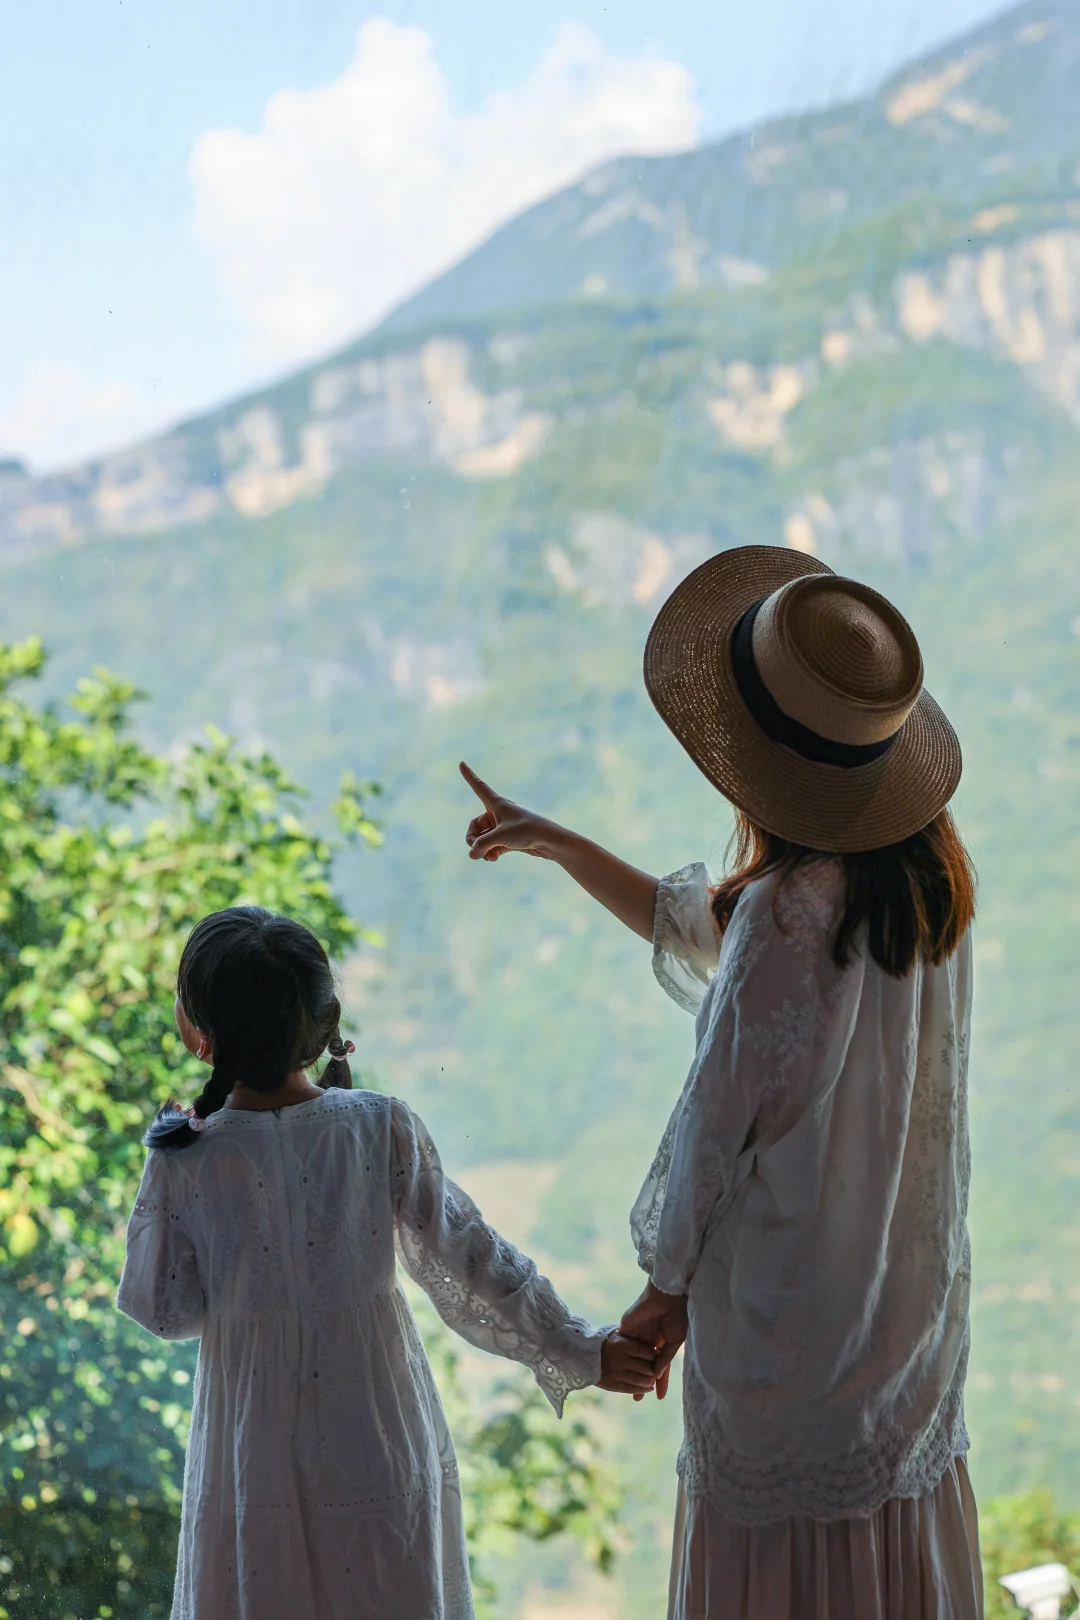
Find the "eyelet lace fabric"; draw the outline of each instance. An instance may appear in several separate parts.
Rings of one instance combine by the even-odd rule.
[[[801,1513],[824,1519],[872,1514],[888,1499],[926,1495],[968,1443],[962,1409],[969,1340],[970,1254],[966,1222],[969,1181],[967,1070],[971,988],[970,940],[943,966],[918,965],[905,980],[891,979],[861,950],[845,970],[834,964],[830,948],[844,893],[840,863],[823,859],[786,879],[763,878],[744,891],[721,944],[712,925],[708,876],[703,865],[689,866],[660,883],[653,964],[658,980],[679,1004],[696,1012],[696,1055],[630,1220],[641,1264],[663,1292],[689,1294],[691,1325],[684,1370],[685,1437],[679,1465],[688,1492],[707,1496],[733,1521],[752,1526]]]
[[[599,1354],[607,1329],[595,1330],[585,1321],[571,1315],[547,1279],[538,1274],[535,1265],[485,1223],[474,1203],[460,1187],[444,1178],[436,1148],[419,1120],[402,1105],[395,1105],[393,1120],[401,1256],[412,1279],[422,1287],[445,1322],[470,1343],[504,1357],[525,1363],[560,1417],[567,1394],[596,1383],[600,1375]]]
[[[558,1412],[569,1391],[597,1382],[603,1334],[572,1315],[534,1264],[485,1224],[473,1201],[445,1177],[432,1138],[405,1104],[373,1092],[334,1092],[276,1113],[223,1110],[210,1117],[197,1145],[180,1154],[151,1151],[131,1218],[118,1306],[160,1338],[202,1337],[187,1460],[173,1620],[294,1620],[299,1614],[393,1614],[397,1620],[468,1620],[473,1615],[456,1458],[419,1333],[396,1279],[396,1259],[431,1296],[444,1321],[474,1345],[526,1363]]]

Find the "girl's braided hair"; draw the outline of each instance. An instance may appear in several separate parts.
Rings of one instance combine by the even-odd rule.
[[[313,933],[298,922],[255,906],[237,906],[211,914],[196,925],[185,946],[178,969],[178,997],[191,1022],[213,1043],[214,1069],[194,1105],[194,1114],[200,1122],[223,1106],[238,1081],[261,1093],[275,1090],[293,1070],[312,1065],[329,1046],[341,1049],[338,1027],[341,1011],[327,954]],[[194,1145],[200,1134],[171,1101],[162,1108],[142,1139],[147,1146],[176,1150]],[[318,1083],[348,1088],[353,1082],[346,1057],[331,1058]]]

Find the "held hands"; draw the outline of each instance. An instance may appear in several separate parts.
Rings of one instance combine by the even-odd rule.
[[[601,1347],[601,1376],[596,1387],[606,1391],[633,1395],[638,1401],[654,1387],[656,1379],[655,1371],[656,1355],[649,1345],[638,1339],[630,1338],[617,1329],[608,1336]]]
[[[624,1315],[619,1327],[604,1342],[601,1353],[601,1376],[597,1385],[602,1390],[630,1394],[639,1402],[653,1388],[659,1400],[667,1394],[671,1364],[686,1338],[688,1330],[687,1297],[663,1294],[650,1280],[637,1300]]]
[[[484,810],[469,823],[466,835],[470,859],[495,861],[502,855],[511,851],[517,851],[545,859],[553,859],[553,843],[560,830],[555,824],[496,793],[463,762],[460,766],[461,775],[484,805]]]
[[[672,1362],[687,1337],[688,1329],[688,1304],[686,1296],[663,1294],[650,1280],[640,1296],[624,1315],[619,1327],[619,1335],[640,1341],[653,1352],[656,1398],[663,1399],[667,1392]],[[635,1400],[641,1400],[647,1391],[633,1392]]]

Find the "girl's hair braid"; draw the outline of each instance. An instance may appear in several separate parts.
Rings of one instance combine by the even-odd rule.
[[[214,1068],[192,1110],[196,1125],[172,1103],[165,1104],[144,1136],[145,1145],[170,1149],[187,1148],[197,1142],[202,1121],[222,1107],[238,1081],[261,1093],[274,1090],[294,1069],[311,1066],[329,1045],[343,1054],[349,1049],[338,1034],[341,1011],[327,954],[312,932],[294,920],[246,905],[210,914],[195,927],[183,951],[178,973],[178,996],[191,1022],[213,1042]],[[347,1056],[332,1057],[319,1081],[320,1085],[352,1086]]]

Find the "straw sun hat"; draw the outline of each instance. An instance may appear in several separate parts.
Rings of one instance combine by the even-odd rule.
[[[876,591],[838,575],[814,558],[784,547],[748,546],[721,552],[693,571],[664,603],[648,637],[644,662],[645,685],[658,712],[697,765],[724,796],[767,830],[800,845],[828,852],[857,852],[896,843],[924,827],[949,802],[961,775],[961,751],[955,731],[923,686],[923,663],[914,633],[899,612]]]

